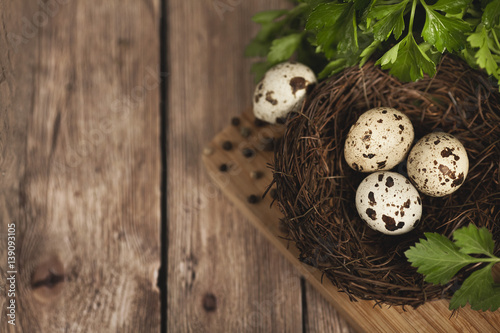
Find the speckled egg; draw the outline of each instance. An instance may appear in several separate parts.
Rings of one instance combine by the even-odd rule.
[[[466,150],[463,145],[457,138],[450,134],[442,132],[434,132],[426,135],[419,140],[412,149],[409,154],[407,164],[407,170],[409,178],[414,184],[418,190],[427,195],[435,197],[441,197],[452,193],[458,189],[464,182],[468,173],[469,166],[469,162]]]
[[[388,235],[396,235],[403,234],[412,230],[419,223],[422,213],[422,203],[418,192],[408,179],[398,173],[386,171],[380,171],[371,174],[364,179],[358,187],[355,200],[358,213],[362,220],[366,222],[370,228]]]
[[[413,142],[414,136],[414,131],[413,126],[409,118],[403,113],[393,108],[383,107],[378,107],[370,110],[362,114],[350,129],[346,138],[344,149],[344,153],[345,159],[349,166],[357,171],[366,172],[371,172],[383,170],[390,170],[402,161],[406,157]]]
[[[294,62],[284,62],[273,67],[267,71],[263,79],[257,85],[255,89],[253,103],[253,110],[255,117],[270,123],[276,123],[277,119],[286,117],[291,112],[299,110],[303,102],[306,95],[306,89],[309,85],[318,82],[314,73],[309,67],[302,64]]]

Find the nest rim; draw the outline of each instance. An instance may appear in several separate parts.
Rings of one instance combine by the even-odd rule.
[[[351,300],[371,300],[383,304],[417,307],[431,300],[449,299],[471,272],[470,268],[463,269],[447,285],[435,285],[425,282],[404,256],[404,251],[423,237],[424,232],[438,232],[448,237],[458,228],[472,223],[487,227],[493,234],[495,240],[500,240],[500,226],[494,222],[500,220],[500,123],[500,94],[490,79],[482,72],[473,69],[457,57],[444,56],[434,77],[426,77],[416,82],[404,83],[369,62],[362,67],[352,67],[319,83],[310,91],[301,111],[290,116],[287,121],[284,136],[276,146],[273,167],[273,181],[276,185],[278,206],[285,216],[281,222],[287,232],[287,239],[295,243],[300,252],[299,260],[318,269],[341,291],[348,294]],[[354,206],[354,197],[357,186],[368,174],[354,171],[347,164],[343,156],[344,143],[347,132],[359,115],[374,107],[393,107],[409,116],[415,128],[415,141],[429,132],[439,130],[455,135],[466,147],[470,162],[469,173],[463,185],[454,194],[440,198],[432,198],[421,194],[423,205],[422,219],[414,231],[400,236],[383,235],[372,230],[361,220]],[[496,241],[495,254],[500,255],[500,243]],[[395,171],[405,174],[401,163]]]

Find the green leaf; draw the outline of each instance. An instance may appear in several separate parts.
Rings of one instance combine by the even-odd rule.
[[[361,58],[359,66],[362,67],[370,58],[380,45],[382,43],[378,40],[374,40],[371,44],[362,51],[360,55]]]
[[[474,303],[471,304],[471,308],[474,310],[491,311],[495,311],[499,309],[500,305],[500,286],[494,286],[483,299],[479,300],[478,300]]]
[[[460,269],[468,264],[479,263],[489,263],[485,266],[471,273],[463,282],[461,286],[454,294],[450,302],[450,310],[457,309],[469,303],[473,310],[496,311],[500,306],[500,285],[494,284],[492,269],[495,264],[500,262],[499,258],[492,253],[495,247],[491,232],[485,228],[479,229],[471,223],[468,227],[463,227],[457,230],[452,234],[456,242],[452,242],[444,236],[436,233],[426,233],[427,240],[421,240],[416,245],[405,252],[405,254],[414,267],[418,267],[418,272],[425,274],[425,280],[434,283],[447,283]],[[485,254],[491,258],[476,258],[467,254]]]
[[[435,3],[435,4],[431,6],[434,10],[439,10],[445,12],[449,14],[458,14],[462,13],[464,9],[468,6],[471,1],[472,0],[440,0]]]
[[[478,228],[471,223],[468,227],[464,227],[459,229],[455,231],[453,235],[456,245],[460,248],[460,252],[467,254],[484,254],[488,256],[493,256],[494,246],[493,236],[489,230],[485,228]]]
[[[455,292],[451,300],[449,306],[450,310],[457,309],[464,306],[468,303],[471,304],[473,310],[480,310],[485,311],[489,310],[494,311],[500,307],[500,288],[497,287],[493,287],[494,283],[491,271],[493,263],[473,272],[464,282],[460,288],[460,289]],[[495,297],[491,297],[491,295],[496,295]]]
[[[289,11],[286,10],[271,10],[267,11],[259,12],[252,17],[252,21],[253,21],[260,24],[269,23],[273,22],[276,19],[283,16],[284,15]]]
[[[390,69],[390,73],[403,81],[415,81],[423,77],[424,72],[431,76],[435,75],[436,68],[435,64],[430,59],[420,48],[415,41],[411,33],[402,40],[382,56],[377,62],[384,69]]]
[[[288,60],[298,48],[302,39],[303,33],[296,33],[277,39],[275,39],[272,43],[267,59],[270,63],[274,64]]]
[[[378,22],[375,23],[373,27],[373,31],[375,39],[382,41],[387,40],[391,34],[393,32],[396,39],[399,39],[405,26],[404,19],[404,14],[408,1],[408,0],[396,4],[390,5],[381,5],[374,7],[369,16],[369,17],[378,19]]]
[[[346,59],[341,58],[332,61],[328,63],[325,67],[318,75],[318,79],[322,79],[330,76],[335,74],[339,72],[346,67]]]
[[[446,17],[431,8],[430,6],[424,5],[426,13],[426,20],[422,31],[422,35],[425,40],[435,46],[440,52],[444,52],[445,48],[451,51],[457,51],[464,47],[466,37],[464,32],[470,31],[470,26],[464,21],[455,17]]]
[[[493,75],[500,80],[500,75],[498,72],[498,64],[495,60],[489,47],[489,39],[488,32],[484,26],[482,26],[479,31],[471,34],[467,39],[467,40],[473,48],[479,48],[475,54],[476,61],[480,68],[485,69],[488,74]]]
[[[258,41],[254,39],[247,45],[245,49],[245,53],[244,53],[246,57],[263,57],[267,56],[271,46],[271,42],[264,42]]]
[[[310,15],[306,24],[306,29],[316,33],[316,38],[315,43],[325,55],[327,59],[331,59],[336,54],[354,51],[358,49],[356,15],[355,7],[353,3],[328,3],[321,4],[314,9]]]
[[[482,21],[488,29],[489,29],[499,24],[500,10],[500,0],[495,0],[491,2],[485,7],[482,17]]]
[[[445,284],[462,268],[468,264],[474,262],[474,258],[468,255],[461,253],[458,248],[454,243],[444,236],[436,233],[425,233],[427,240],[422,240],[404,253],[413,267],[418,267],[418,272],[425,275],[425,281],[437,284]]]
[[[334,26],[344,13],[346,9],[350,5],[342,3],[327,3],[325,4],[320,4],[313,10],[308,19],[305,28],[308,30],[315,30],[317,31],[325,28],[329,28]]]

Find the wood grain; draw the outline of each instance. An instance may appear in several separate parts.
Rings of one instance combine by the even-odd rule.
[[[425,304],[416,309],[399,307],[379,306],[373,301],[362,301],[352,302],[346,294],[338,291],[327,278],[323,279],[321,272],[299,261],[299,251],[292,242],[288,241],[279,226],[279,219],[283,216],[276,206],[270,206],[271,199],[266,198],[257,205],[249,204],[245,199],[248,194],[261,190],[260,185],[254,181],[244,173],[223,176],[218,166],[226,161],[231,161],[234,169],[243,168],[249,168],[247,160],[237,151],[225,151],[220,148],[220,142],[242,140],[231,126],[227,126],[224,130],[217,134],[209,145],[214,153],[204,157],[204,163],[213,180],[217,183],[225,194],[269,240],[287,258],[295,265],[304,276],[336,309],[345,320],[355,329],[360,332],[500,332],[500,311],[484,312],[474,311],[467,307],[460,310],[457,316],[452,316],[452,312],[448,310],[449,301],[445,300],[434,301]],[[307,310],[308,314],[305,326],[314,329],[323,329],[334,328],[338,325],[339,330],[345,329],[339,321],[329,323],[325,321],[318,323],[311,317],[322,313],[314,308],[319,303],[310,303],[307,297]],[[260,151],[253,161],[251,167],[255,168],[272,162],[272,154]],[[270,125],[267,130],[279,134],[279,129]],[[268,185],[273,177],[269,173],[266,177]],[[258,136],[259,129],[253,127],[252,131]],[[253,118],[247,113],[242,116],[247,119]],[[321,314],[315,318],[322,318]]]
[[[326,332],[349,333],[356,332],[348,323],[328,301],[324,296],[320,293],[309,283],[307,283],[305,294],[307,307],[306,322],[306,327],[305,331],[310,332]]]
[[[0,201],[2,239],[8,223],[16,223],[17,305],[16,327],[6,322],[6,299],[2,292],[0,332],[135,332],[158,331],[160,324],[160,303],[156,280],[160,262],[160,179],[158,58],[159,1],[114,0],[104,1],[63,0],[39,2],[25,1],[0,1],[0,69],[0,151],[2,155]],[[6,281],[6,249],[3,245],[0,249],[2,284]]]
[[[257,31],[258,26],[251,21],[251,16],[260,10],[290,7],[290,3],[284,0],[260,1],[218,1],[170,0],[167,8],[169,73],[168,80],[168,227],[168,265],[167,328],[171,332],[303,332],[303,318],[300,272],[293,268],[278,252],[221,193],[208,176],[201,162],[201,152],[214,135],[227,125],[233,116],[237,116],[250,105],[254,85],[250,70],[251,61],[243,56],[244,48]]]

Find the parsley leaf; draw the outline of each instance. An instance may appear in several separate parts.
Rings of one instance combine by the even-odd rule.
[[[489,37],[489,33],[485,26],[483,25],[479,27],[479,30],[474,33],[470,34],[467,40],[473,48],[480,48],[476,51],[475,56],[477,63],[481,68],[485,69],[488,74],[493,75],[500,80],[500,75],[499,71],[498,64],[493,56],[491,42]]]
[[[497,25],[499,24],[500,12],[500,0],[495,0],[491,2],[485,7],[485,9],[482,17],[482,21],[488,29],[492,28]]]
[[[273,41],[269,52],[267,56],[267,60],[271,63],[274,64],[288,60],[298,48],[303,37],[303,33],[294,33],[296,34],[291,34]]]
[[[263,75],[263,70],[279,62],[285,61],[293,58],[311,67],[320,78],[332,75],[342,69],[356,64],[363,65],[374,56],[378,58],[377,64],[403,81],[414,81],[422,78],[425,73],[432,76],[436,71],[436,65],[445,51],[463,58],[473,68],[479,67],[500,81],[500,6],[500,0],[313,0],[297,0],[293,8],[286,10],[272,10],[259,13],[253,16],[252,20],[260,25],[260,30],[247,46],[245,54],[250,57],[259,57],[261,61],[251,67],[257,82]]]
[[[396,4],[388,5],[379,5],[373,8],[369,16],[378,20],[373,27],[373,31],[375,39],[381,41],[387,40],[391,34],[393,32],[396,39],[399,39],[403,31],[405,26],[404,19],[404,15],[405,9],[408,3],[408,0]]]
[[[489,310],[494,311],[500,307],[500,287],[494,287],[493,277],[492,276],[491,271],[493,264],[492,263],[474,272],[465,280],[460,289],[455,292],[450,302],[450,309],[457,309],[460,307],[464,307],[467,303],[471,304],[472,309],[485,311]],[[489,297],[493,295],[496,297]]]
[[[259,12],[252,17],[252,21],[256,22],[261,24],[270,23],[286,14],[288,10],[271,10],[267,11]]]
[[[406,251],[405,254],[414,267],[418,267],[418,272],[425,275],[425,281],[437,284],[445,284],[462,268],[469,264],[474,262],[474,258],[468,255],[461,253],[458,246],[444,236],[436,233],[425,233],[427,240],[422,240],[413,247]]]
[[[364,65],[370,58],[375,51],[380,47],[381,42],[377,40],[374,40],[371,44],[364,49],[360,55],[361,58],[360,63],[360,67]]]
[[[435,10],[437,10],[445,12],[451,14],[459,14],[463,12],[471,2],[473,0],[439,0],[431,7]]]
[[[409,34],[402,40],[392,48],[376,62],[382,66],[382,69],[390,69],[390,74],[395,76],[404,81],[415,81],[423,77],[424,72],[432,76],[436,73],[435,65],[432,61],[417,44],[412,34]]]
[[[318,78],[321,79],[329,76],[339,72],[343,69],[345,68],[346,63],[346,59],[344,58],[339,58],[328,63],[322,71],[318,74]]]
[[[422,35],[426,41],[433,44],[440,52],[444,52],[445,48],[451,51],[457,51],[464,46],[466,38],[465,32],[470,31],[470,26],[464,21],[455,17],[448,17],[441,14],[434,10],[432,6],[426,5],[423,0],[421,2],[425,8],[426,14],[426,20],[422,31]]]
[[[442,235],[435,233],[425,233],[427,240],[421,240],[404,253],[412,265],[417,268],[418,272],[425,275],[424,280],[436,284],[447,284],[459,270],[470,264],[487,263],[485,266],[475,271],[466,278],[461,286],[454,294],[450,302],[450,309],[457,309],[469,303],[474,310],[495,311],[500,307],[500,286],[494,283],[492,272],[493,265],[500,262],[500,258],[494,256],[494,243],[491,232],[484,228],[479,229],[472,224],[467,227],[460,228],[453,233],[454,242]],[[468,254],[484,255],[484,257],[473,257]]]
[[[486,228],[478,228],[471,224],[467,227],[464,227],[455,231],[453,235],[454,240],[456,245],[460,248],[460,253],[471,254],[482,254],[490,256],[494,250],[494,243],[492,235]]]
[[[313,10],[308,19],[305,28],[316,33],[316,38],[315,43],[325,55],[327,59],[331,59],[335,54],[357,50],[358,46],[357,36],[356,13],[354,3],[326,3],[319,5]]]

